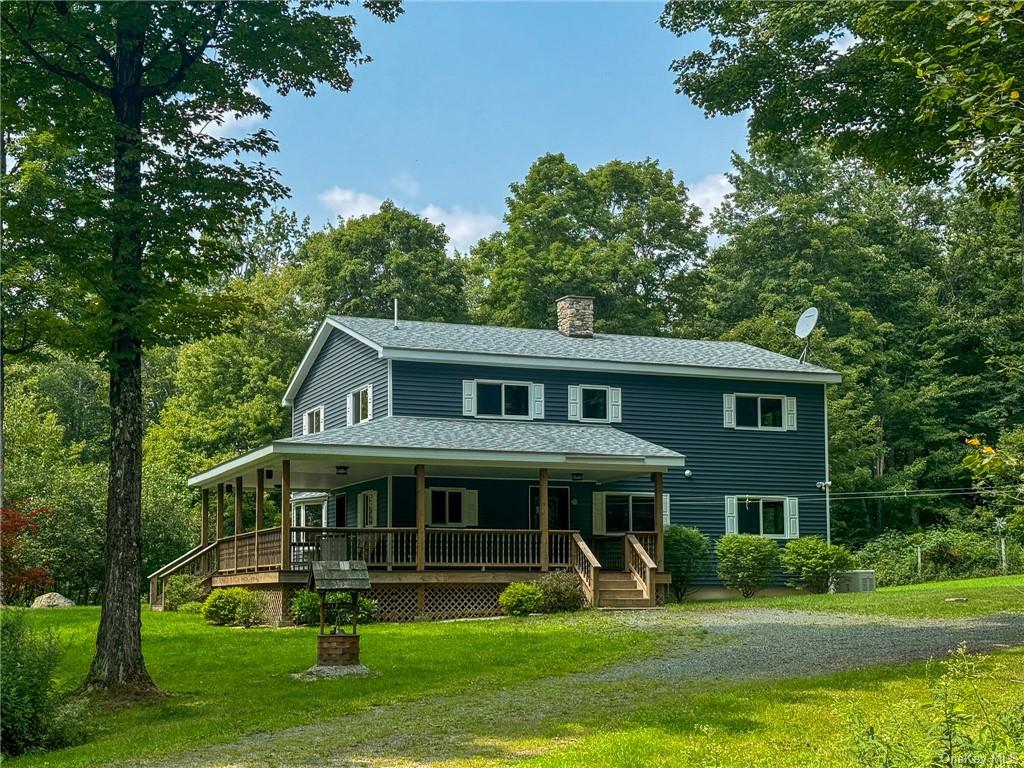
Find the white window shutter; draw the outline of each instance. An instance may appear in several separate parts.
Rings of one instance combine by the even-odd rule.
[[[785,509],[788,523],[787,528],[787,535],[790,539],[799,537],[799,522],[798,497],[787,497],[785,503]]]
[[[609,388],[609,416],[611,422],[617,423],[622,421],[622,395],[621,388]]]
[[[662,498],[663,512],[663,524],[665,528],[671,525],[670,504],[670,494],[664,493]]]
[[[738,529],[738,521],[737,496],[725,496],[725,532],[727,535],[737,533]]]
[[[320,518],[322,527],[328,527],[328,502],[324,501],[321,505],[321,514]]]
[[[474,489],[467,489],[462,491],[463,497],[463,521],[466,526],[478,527],[478,491]]]
[[[463,380],[462,385],[462,412],[464,416],[475,416],[475,380]]]
[[[571,384],[568,388],[568,419],[574,421],[579,421],[581,417],[581,399],[580,386]]]
[[[735,394],[723,394],[723,424],[725,428],[735,428],[736,424],[735,410],[736,406]]]
[[[373,417],[373,388],[372,384],[367,386],[367,420],[372,419]]]
[[[786,397],[784,401],[785,417],[785,430],[797,430],[797,401],[795,397]]]
[[[378,513],[378,508],[377,503],[378,495],[376,490],[370,490],[366,492],[367,498],[366,502],[367,506],[367,510],[366,515],[369,526],[374,527],[379,526]]]
[[[606,531],[605,496],[604,492],[594,492],[592,496],[593,518],[593,529],[592,533],[595,535],[603,535]]]
[[[544,384],[533,383],[532,386],[533,408],[532,418],[537,419],[543,419],[545,411],[544,392]]]
[[[346,398],[346,402],[347,406],[346,411],[346,426],[351,426],[353,423],[353,410],[352,406],[353,400],[353,395],[350,393]]]

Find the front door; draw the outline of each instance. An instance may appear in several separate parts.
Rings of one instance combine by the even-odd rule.
[[[568,530],[570,526],[569,521],[570,495],[568,486],[549,486],[548,490],[549,530]],[[530,519],[530,529],[539,529],[540,489],[536,486],[531,486],[529,499]]]

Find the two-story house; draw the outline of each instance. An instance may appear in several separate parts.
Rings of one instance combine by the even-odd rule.
[[[588,600],[599,606],[647,606],[661,599],[669,577],[663,571],[663,528],[669,524],[693,525],[713,538],[741,531],[784,541],[804,534],[829,535],[827,384],[841,380],[838,373],[742,343],[594,333],[592,298],[568,296],[558,300],[558,329],[542,330],[330,316],[320,328],[286,391],[284,402],[293,409],[292,434],[189,479],[202,496],[203,532],[200,546],[152,576],[151,599],[159,605],[163,582],[175,572],[200,573],[216,586],[245,585],[268,593],[272,620],[282,617],[290,590],[305,582],[311,559],[366,559],[372,572],[373,594],[386,618],[471,616],[497,613],[497,596],[507,584],[559,568],[577,574]],[[291,500],[278,526],[265,527],[265,499]],[[253,530],[243,531],[245,504],[256,507]],[[224,536],[228,497],[233,505],[233,532]],[[701,583],[716,585],[711,569]]]

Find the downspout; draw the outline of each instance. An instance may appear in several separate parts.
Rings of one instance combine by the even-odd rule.
[[[825,452],[824,450],[825,464],[825,482],[824,486],[825,494],[826,516],[826,541],[831,544],[831,525],[830,502],[830,472],[829,449],[828,410],[827,384],[823,384],[823,402],[824,424]]]

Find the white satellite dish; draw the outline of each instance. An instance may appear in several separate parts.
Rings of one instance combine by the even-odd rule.
[[[795,335],[801,339],[805,339],[809,336],[816,326],[818,318],[818,311],[816,307],[808,307],[802,314],[798,320],[795,329]]]

